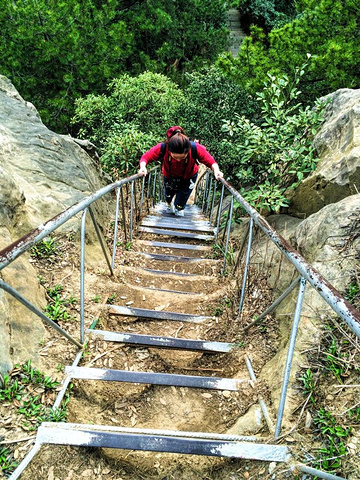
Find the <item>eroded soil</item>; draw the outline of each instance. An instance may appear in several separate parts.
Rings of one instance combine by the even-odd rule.
[[[221,275],[222,260],[216,259],[211,251],[196,252],[154,248],[143,243],[155,236],[143,233],[133,244],[130,251],[122,244],[117,251],[117,266],[113,276],[109,275],[105,262],[90,263],[86,271],[85,305],[86,329],[95,324],[95,328],[118,332],[231,342],[238,344],[231,353],[223,354],[205,354],[197,352],[135,347],[105,341],[93,334],[87,334],[87,345],[79,365],[89,367],[202,376],[250,379],[244,356],[250,356],[256,375],[277,350],[280,339],[275,321],[269,315],[263,324],[243,333],[242,327],[271,302],[272,294],[261,275],[250,272],[249,285],[242,316],[238,315],[238,286],[231,275]],[[236,392],[98,381],[74,380],[72,385],[67,418],[67,422],[105,425],[144,429],[148,428],[216,433],[225,433],[231,428],[236,429],[237,420],[257,403],[259,394],[265,400],[274,419],[267,384],[260,382],[255,385],[245,381]],[[163,453],[62,446],[44,446],[22,475],[20,479],[59,480],[93,479],[104,480],[128,480],[132,479],[159,480],[211,479],[216,480],[295,478],[288,466],[267,463]],[[64,237],[59,240],[58,258],[34,260],[45,288],[63,285],[62,296],[79,298],[79,253],[75,244]],[[47,326],[45,338],[41,340],[40,350],[43,361],[39,368],[60,381],[64,378],[64,366],[72,364],[78,349]],[[181,323],[174,321],[141,319],[114,315],[108,304],[208,316],[204,323]],[[1,434],[8,441],[34,436],[35,421],[26,425],[11,403],[0,405],[2,417]],[[58,322],[67,331],[79,339],[79,300],[68,307],[72,317]],[[201,262],[160,261],[142,254],[157,253],[202,258]],[[33,439],[15,444],[15,457],[19,462],[29,449]],[[255,430],[240,433],[268,437],[269,433],[265,423]],[[55,393],[50,393],[43,399],[50,406],[54,400]]]

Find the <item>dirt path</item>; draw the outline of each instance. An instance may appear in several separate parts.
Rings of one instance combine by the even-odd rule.
[[[146,242],[160,240],[151,233],[139,233],[129,251],[120,246],[117,257],[121,261],[112,278],[106,271],[98,268],[86,272],[86,328],[96,321],[96,329],[132,334],[159,335],[167,337],[237,343],[232,352],[211,354],[200,352],[141,347],[104,341],[101,336],[90,334],[80,366],[115,369],[133,372],[160,372],[173,374],[246,379],[250,378],[243,357],[250,353],[256,373],[275,354],[277,346],[277,331],[270,321],[265,334],[259,329],[245,339],[241,331],[241,323],[237,316],[237,287],[235,281],[221,274],[222,260],[213,258],[213,252],[207,243],[181,239],[181,243],[204,245],[204,250],[195,252],[187,249],[155,247]],[[240,385],[238,391],[195,389],[182,387],[97,381],[74,380],[68,407],[68,422],[146,429],[150,428],[186,431],[226,433],[231,429],[233,433],[269,435],[262,423],[246,432],[237,430],[237,422],[257,401],[259,392],[266,400],[267,396],[266,386],[260,384],[255,388],[247,382]],[[44,446],[22,475],[21,479],[68,480],[90,478],[102,480],[155,479],[217,479],[266,478],[267,465],[258,462],[255,468],[250,462],[188,455],[108,449]],[[71,365],[76,349],[49,332],[49,337],[43,341],[44,365],[60,379],[59,365]],[[206,320],[200,323],[148,319],[117,315],[108,305],[205,316]],[[64,265],[39,265],[45,283],[54,285],[56,273],[60,273],[66,284],[63,294],[67,296],[78,289],[77,254],[74,250],[71,257],[73,261]],[[78,324],[71,319],[63,323],[64,328],[77,335]],[[259,307],[251,296],[244,310],[249,315]],[[148,257],[153,253],[172,256],[167,260]],[[181,256],[191,259],[184,262],[171,258]],[[74,314],[79,312],[79,305],[73,305]],[[175,237],[161,241],[179,242]],[[260,477],[250,476],[249,470]],[[264,298],[268,294],[264,286]]]

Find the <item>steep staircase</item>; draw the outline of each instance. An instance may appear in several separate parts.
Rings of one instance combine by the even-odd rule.
[[[131,253],[135,263],[127,269],[131,269],[134,280],[139,269],[146,275],[140,279],[160,278],[161,282],[145,283],[136,286],[144,292],[143,299],[148,295],[169,295],[177,299],[178,310],[145,308],[141,305],[121,305],[112,303],[105,306],[112,321],[108,325],[119,325],[124,331],[117,331],[110,329],[87,329],[87,336],[94,341],[100,341],[108,345],[104,350],[111,350],[115,344],[128,349],[145,348],[152,352],[164,349],[167,353],[170,367],[173,360],[171,351],[190,352],[203,356],[211,355],[226,356],[238,349],[237,344],[197,338],[199,333],[197,326],[209,326],[215,320],[210,314],[184,313],[184,310],[191,311],[192,302],[209,294],[211,287],[217,289],[216,276],[220,267],[219,260],[209,258],[210,247],[217,230],[201,213],[196,205],[187,205],[184,217],[177,217],[167,212],[165,203],[158,203],[138,226],[138,237],[134,243],[137,250]],[[287,462],[291,454],[286,446],[264,443],[267,437],[242,436],[224,433],[193,431],[164,430],[161,420],[157,428],[136,427],[85,423],[43,423],[38,431],[33,456],[43,444],[66,445],[155,452],[162,452],[283,462]],[[166,371],[140,371],[107,367],[79,366],[82,356],[78,356],[73,365],[66,367],[66,377],[60,397],[62,398],[69,384],[74,381],[82,382],[86,385],[98,381],[116,384],[131,384],[138,388],[142,385],[179,388],[186,392],[193,388],[203,391],[235,392],[241,396],[243,386],[254,386],[254,380],[251,374],[236,378],[227,378],[210,375],[193,375],[170,373]],[[163,325],[176,325],[177,332],[186,331],[186,337],[157,335],[149,332],[164,332]],[[207,286],[208,292],[186,290],[186,283],[195,279],[197,285]],[[17,469],[10,478],[16,479],[21,472]],[[31,461],[31,453],[21,468]],[[90,389],[89,397],[93,387],[83,386],[84,390]],[[144,331],[140,331],[143,324]]]

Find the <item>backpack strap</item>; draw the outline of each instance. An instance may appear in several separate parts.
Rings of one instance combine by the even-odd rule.
[[[198,166],[199,164],[197,150],[196,142],[192,141],[190,141],[191,145],[191,153],[192,157],[195,161]]]
[[[160,158],[161,162],[163,161],[166,151],[166,145],[163,141],[161,144],[161,148],[160,152],[161,156]]]
[[[199,164],[197,150],[196,142],[192,141],[190,141],[191,147],[191,153],[192,157],[195,161],[198,166]],[[166,151],[166,145],[163,141],[161,144],[160,156],[159,160],[160,158],[161,163],[163,162]]]

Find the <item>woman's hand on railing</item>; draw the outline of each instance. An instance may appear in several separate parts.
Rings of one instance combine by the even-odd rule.
[[[147,164],[145,162],[141,162],[140,164],[140,168],[139,169],[138,174],[145,177],[147,174]]]
[[[218,179],[223,178],[223,173],[221,172],[217,163],[214,163],[212,166],[213,173],[216,180],[220,180]]]

